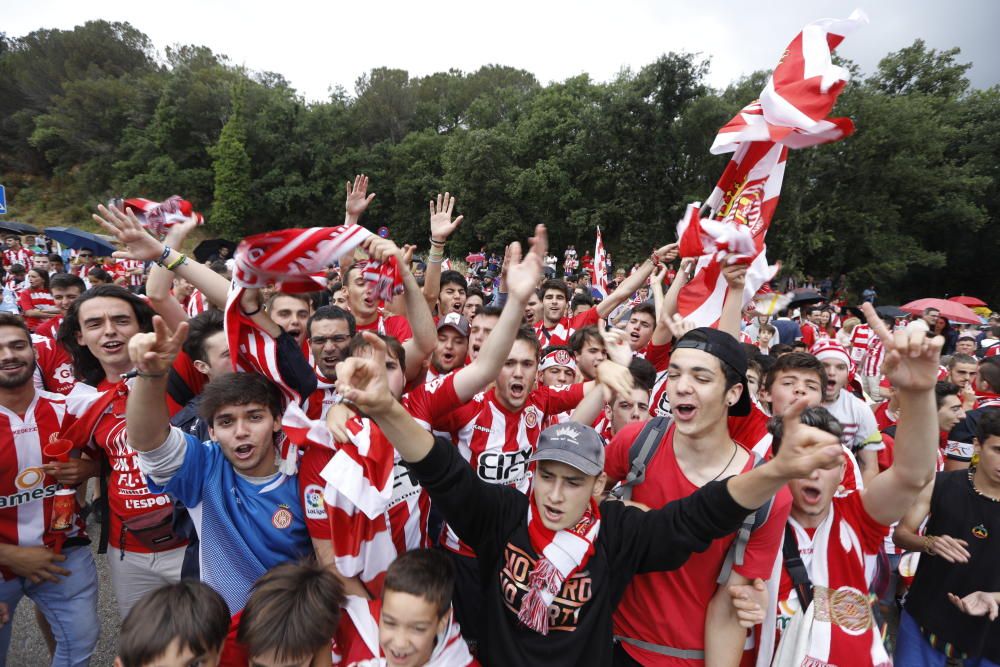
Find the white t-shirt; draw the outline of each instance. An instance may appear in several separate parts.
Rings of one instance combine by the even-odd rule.
[[[863,449],[878,451],[885,448],[873,413],[866,403],[846,390],[842,388],[837,399],[831,403],[822,404],[841,424],[844,430],[841,443],[853,452],[858,452]]]

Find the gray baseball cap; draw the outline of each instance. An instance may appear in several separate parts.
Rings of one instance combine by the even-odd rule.
[[[605,460],[605,444],[603,439],[591,426],[571,421],[547,427],[540,435],[536,449],[529,461],[554,461],[563,463],[575,468],[587,475],[596,476],[603,472]]]

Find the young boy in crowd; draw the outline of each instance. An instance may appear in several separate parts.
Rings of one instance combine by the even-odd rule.
[[[198,581],[185,580],[180,582],[163,586],[147,594],[133,606],[123,622],[119,637],[119,650],[114,667],[217,667],[230,622],[229,610],[221,596],[212,588]]]
[[[428,549],[408,551],[395,560],[389,567],[380,601],[348,597],[344,610],[347,616],[342,622],[337,637],[338,652],[342,655],[341,664],[351,667],[388,664],[409,667],[460,667],[477,664],[463,639],[451,605],[455,582],[454,569],[449,559],[440,552]]]

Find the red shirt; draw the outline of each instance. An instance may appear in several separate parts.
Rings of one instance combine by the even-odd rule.
[[[614,634],[681,649],[704,649],[706,607],[717,590],[716,580],[735,534],[712,542],[707,551],[693,554],[679,570],[636,575],[627,589],[614,615]],[[699,488],[686,477],[677,462],[672,441],[674,428],[670,427],[650,461],[645,481],[633,488],[632,500],[657,509],[672,501],[691,495]],[[775,497],[766,522],[751,534],[743,564],[734,568],[735,572],[748,578],[770,578],[791,505],[791,497],[786,487]],[[643,427],[642,423],[628,425],[618,433],[607,448],[605,470],[610,478],[620,480],[626,477],[630,468],[629,449]],[[626,643],[622,646],[636,660],[645,665],[691,665],[690,661],[655,654]],[[743,471],[753,468],[752,456]]]
[[[67,415],[64,396],[37,391],[35,397],[22,416],[0,406],[0,504],[0,542],[25,547],[54,545],[57,533],[50,530],[55,492],[60,487],[55,479],[44,472],[41,466],[53,461],[42,452],[51,435],[59,432],[73,419]],[[76,522],[65,536],[83,535],[85,527],[77,512]],[[15,574],[6,568],[0,568],[0,580],[10,580]]]
[[[64,315],[60,315],[57,317],[51,318],[38,326],[34,333],[55,340],[58,334],[59,327],[64,319]]]
[[[35,253],[27,248],[22,247],[16,250],[8,249],[3,250],[3,264],[6,268],[15,264],[20,264],[30,271],[31,267],[31,259]]]
[[[93,437],[94,442],[103,451],[109,462],[110,474],[108,485],[108,499],[110,512],[109,531],[109,545],[115,548],[138,553],[150,553],[149,549],[135,539],[126,537],[124,547],[122,543],[122,520],[140,516],[150,511],[172,506],[172,502],[166,494],[154,494],[148,490],[145,478],[139,467],[137,454],[126,442],[125,401],[117,398],[97,422]],[[94,389],[80,382],[71,394],[71,399]],[[96,387],[99,392],[114,391],[116,385],[104,380]]]
[[[34,381],[36,388],[65,395],[71,392],[76,383],[72,359],[61,344],[52,339],[33,333],[32,340],[36,355],[36,369],[34,375]]]
[[[49,292],[43,290],[37,291],[26,288],[21,291],[18,296],[18,303],[22,311],[25,312],[42,307],[49,307],[41,309],[56,312],[56,305],[52,296]],[[24,321],[33,332],[41,325],[48,321],[51,318],[33,317],[24,316]]]
[[[542,348],[558,345],[568,345],[569,339],[576,330],[599,323],[600,318],[596,306],[572,317],[563,317],[553,328],[545,327],[543,319],[535,324],[534,328],[540,344]]]
[[[412,338],[412,331],[408,322],[404,317],[397,315],[393,315],[385,316],[380,312],[375,320],[369,324],[363,325],[358,323],[356,327],[356,332],[369,331],[385,335],[393,336],[402,343]]]

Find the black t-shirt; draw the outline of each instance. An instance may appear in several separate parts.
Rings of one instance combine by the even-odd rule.
[[[594,552],[585,569],[566,581],[550,607],[549,633],[546,637],[522,625],[516,617],[527,588],[528,577],[538,558],[530,543],[527,527],[528,497],[512,488],[482,482],[448,439],[437,438],[430,454],[410,468],[460,538],[477,552],[483,594],[484,628],[479,657],[484,665],[612,665],[612,612],[634,574],[679,568],[693,552],[705,551],[713,540],[736,531],[750,511],[738,505],[731,497],[724,481],[709,483],[690,496],[648,512],[613,501],[600,503],[601,525]]]
[[[948,601],[947,592],[963,597],[975,591],[1000,592],[1000,503],[977,494],[970,483],[967,469],[937,473],[931,501],[930,517],[926,529],[927,535],[946,535],[968,542],[969,562],[964,564],[952,564],[942,558],[922,554],[914,581],[907,596],[905,608],[925,631],[936,634],[942,642],[949,642],[971,657],[983,656],[994,662],[1000,662],[1000,619],[990,622],[987,617],[975,617],[964,614]]]

